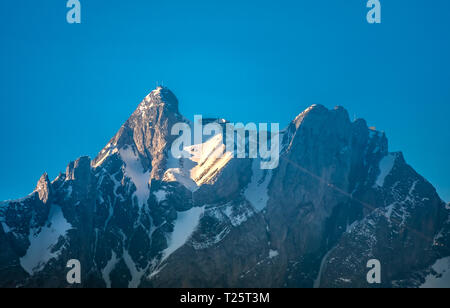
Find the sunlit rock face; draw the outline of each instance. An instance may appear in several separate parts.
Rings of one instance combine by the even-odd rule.
[[[34,192],[22,200],[0,202],[0,287],[412,287],[445,285],[450,243],[449,205],[441,200],[432,185],[410,167],[401,153],[390,153],[385,134],[368,128],[364,120],[351,121],[346,110],[340,106],[330,110],[320,105],[314,105],[298,115],[280,135],[281,149],[279,167],[272,170],[260,170],[260,159],[217,157],[212,154],[221,146],[221,138],[205,138],[204,144],[184,148],[189,153],[198,153],[197,157],[175,159],[170,150],[176,136],[171,135],[172,125],[182,122],[192,126],[179,112],[177,98],[168,88],[159,87],[150,93],[95,159],[81,157],[67,166],[66,171],[51,182],[46,174],[41,177]],[[67,262],[75,258],[81,262],[82,284],[70,286],[66,280]],[[381,284],[373,285],[367,283],[367,262],[371,259],[379,260],[382,267]]]

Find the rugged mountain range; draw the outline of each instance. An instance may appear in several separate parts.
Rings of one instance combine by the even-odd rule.
[[[222,135],[204,139],[204,143],[186,147],[187,158],[175,159],[170,150],[175,138],[170,132],[174,124],[181,122],[191,125],[179,112],[177,99],[170,89],[159,87],[148,95],[118,132],[94,160],[84,156],[68,165],[66,171],[52,181],[44,173],[33,192],[22,200],[0,202],[0,287],[405,287],[450,286],[450,207],[441,200],[432,185],[407,164],[402,154],[389,152],[386,134],[368,128],[364,120],[351,121],[346,110],[340,106],[330,110],[320,105],[313,105],[298,116],[279,135],[281,142],[280,164],[275,170],[262,170],[258,159],[234,159],[232,153],[216,154],[224,151]],[[66,280],[67,262],[75,258],[81,262],[82,280],[81,285],[69,285]],[[377,259],[381,264],[381,284],[368,284],[367,279],[367,261]]]

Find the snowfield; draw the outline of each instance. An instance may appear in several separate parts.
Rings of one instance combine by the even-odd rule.
[[[428,275],[424,284],[419,287],[422,288],[450,288],[450,257],[446,257],[437,261],[432,267],[432,268],[438,275],[430,274]]]
[[[199,223],[201,218],[205,211],[205,207],[195,207],[185,212],[179,212],[178,217],[175,223],[174,230],[169,241],[169,246],[163,253],[163,261],[169,257],[173,253],[180,248],[185,245],[192,235],[196,229]]]
[[[36,272],[41,271],[51,259],[56,258],[60,255],[61,251],[53,251],[54,246],[56,245],[61,237],[65,236],[68,231],[72,229],[72,227],[66,220],[60,207],[56,205],[52,205],[49,215],[48,221],[42,229],[36,229],[30,230],[29,240],[31,244],[28,249],[26,255],[20,259],[20,263],[23,269],[31,275]]]

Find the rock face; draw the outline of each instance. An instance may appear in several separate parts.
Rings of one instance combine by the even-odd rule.
[[[386,135],[368,128],[364,120],[350,121],[347,111],[341,107],[331,110],[319,105],[313,105],[298,116],[280,135],[281,145],[280,164],[275,170],[261,170],[259,159],[236,159],[227,154],[219,158],[214,154],[223,147],[221,136],[204,139],[205,143],[184,148],[192,157],[176,159],[169,151],[176,137],[170,134],[174,123],[191,124],[178,112],[178,100],[170,90],[159,87],[148,95],[118,132],[92,162],[85,156],[69,164],[65,172],[50,183],[47,173],[41,177],[34,192],[24,199],[0,203],[0,287],[393,287],[450,286],[447,274],[450,270],[450,207],[441,200],[432,186],[406,163],[402,153],[389,153]],[[72,258],[81,262],[82,284],[68,285],[66,263]],[[367,261],[377,259],[381,264],[381,284],[368,284],[367,279]]]

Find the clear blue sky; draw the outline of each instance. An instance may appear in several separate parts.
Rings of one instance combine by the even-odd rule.
[[[82,155],[95,156],[126,120],[144,96],[154,88],[157,81],[163,81],[179,98],[181,112],[190,119],[194,114],[215,115],[243,122],[279,122],[283,127],[310,104],[319,103],[329,106],[344,105],[352,116],[365,118],[370,124],[387,133],[392,151],[402,150],[408,163],[437,187],[443,200],[450,201],[450,35],[450,0],[382,0],[382,25],[369,25],[366,21],[366,0],[305,0],[285,1],[207,0],[203,1],[149,0],[82,0],[82,25],[66,24],[66,0],[16,0],[0,2],[0,122],[1,140],[0,163],[0,200],[22,197],[32,191],[40,175],[46,170],[53,179],[71,161]]]

